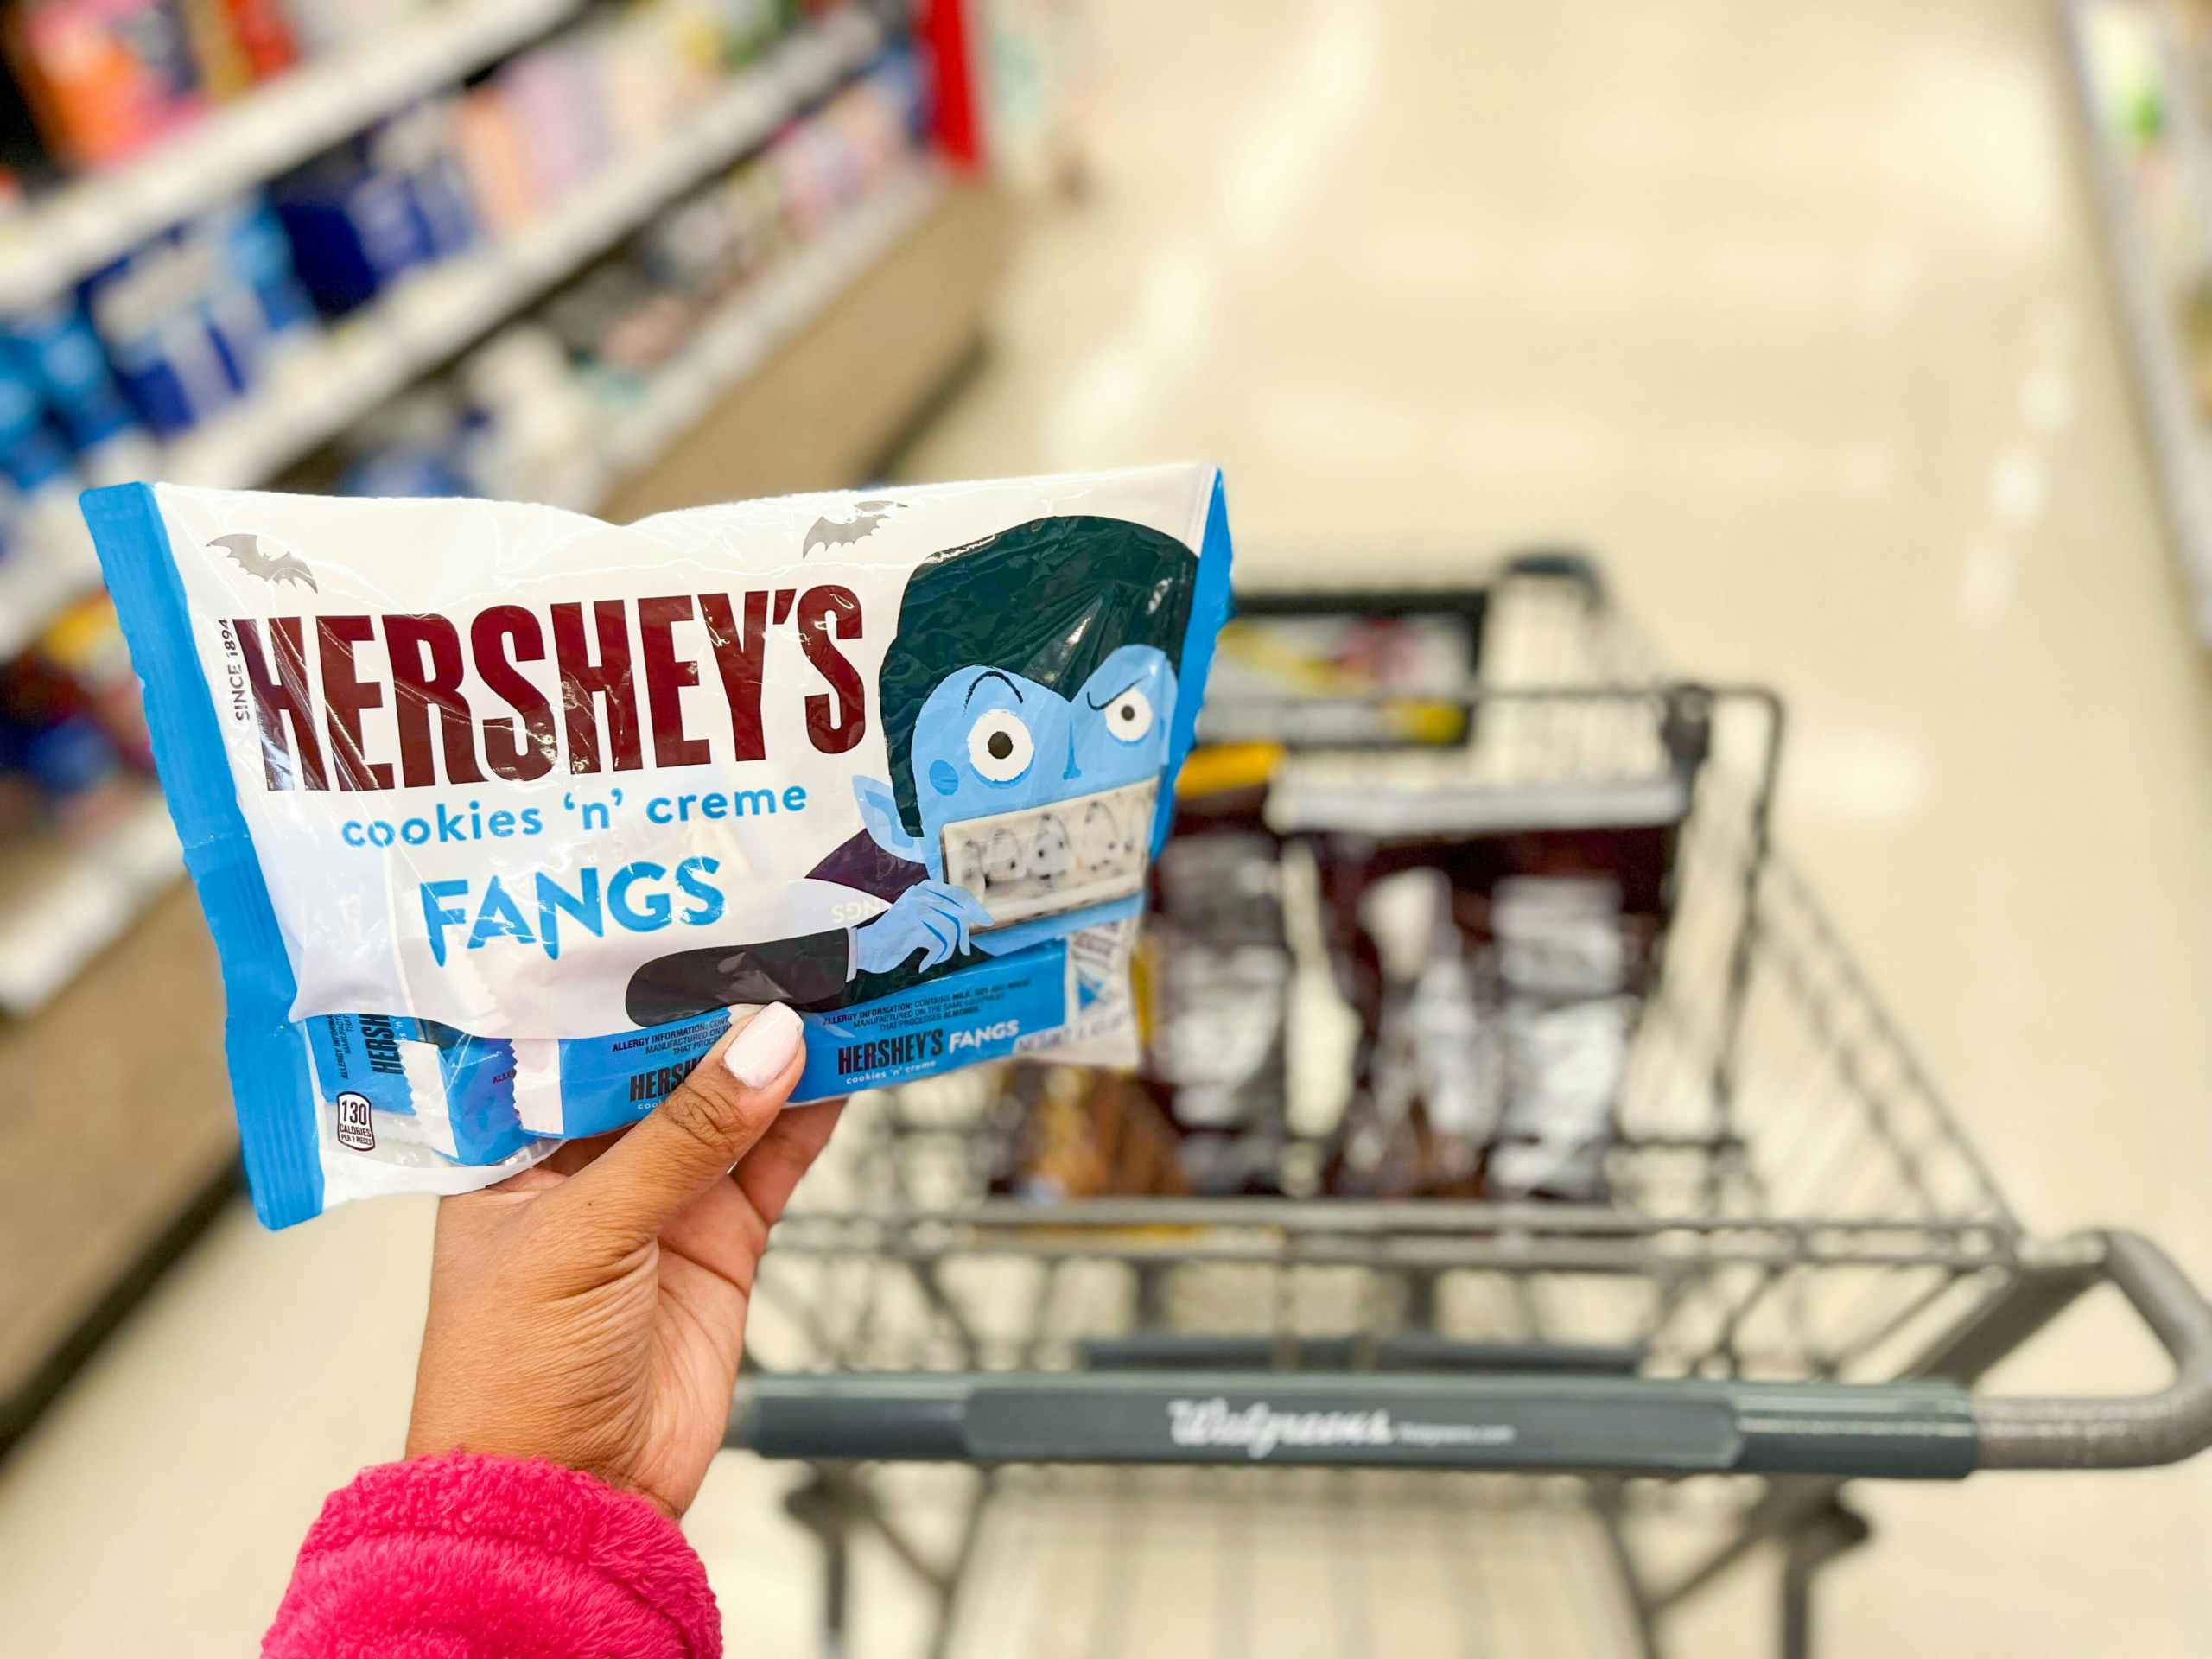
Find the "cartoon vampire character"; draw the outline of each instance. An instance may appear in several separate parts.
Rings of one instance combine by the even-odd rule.
[[[779,1001],[820,1011],[888,995],[975,952],[995,956],[1135,911],[1135,898],[997,926],[976,894],[945,879],[944,829],[957,823],[1079,799],[1159,776],[1166,763],[1177,699],[1177,663],[1192,601],[1198,561],[1173,537],[1128,521],[1078,515],[1034,520],[925,561],[909,581],[878,686],[890,779],[856,778],[854,787],[864,828],[809,873],[886,900],[891,907],[868,922],[788,939],[683,950],[644,964],[630,980],[626,1012],[639,1026],[659,1025],[735,1005]]]

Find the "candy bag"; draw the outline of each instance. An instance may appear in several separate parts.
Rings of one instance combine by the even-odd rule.
[[[1128,1064],[1136,1052],[1128,966],[1150,860],[1162,841],[1228,599],[1229,535],[1218,472],[1178,465],[1103,474],[804,496],[663,514],[623,528],[550,507],[465,500],[360,500],[131,485],[88,493],[84,505],[146,696],[157,765],[222,964],[231,1077],[257,1212],[273,1228],[378,1192],[473,1190],[542,1157],[559,1138],[621,1128],[662,1100],[735,1018],[780,1000],[806,1023],[802,1103],[1019,1053]]]

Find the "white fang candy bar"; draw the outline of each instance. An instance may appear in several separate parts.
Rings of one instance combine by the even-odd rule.
[[[1158,791],[1156,779],[1145,781],[1041,806],[947,823],[942,835],[947,880],[978,895],[996,927],[1138,894],[1144,887]]]

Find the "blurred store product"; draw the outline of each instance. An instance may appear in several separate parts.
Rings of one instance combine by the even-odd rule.
[[[2124,328],[2133,353],[2139,387],[2200,635],[2212,644],[2212,10],[2199,0],[2063,0],[2062,13],[2089,139],[2090,177],[2098,196]]]

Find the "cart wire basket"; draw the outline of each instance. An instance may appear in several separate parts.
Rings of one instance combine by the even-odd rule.
[[[1781,1554],[1780,1650],[1809,1653],[1815,1570],[1866,1535],[1843,1490],[1851,1478],[1956,1479],[1980,1470],[2128,1467],[2182,1460],[2212,1441],[2212,1310],[2155,1245],[2124,1232],[2031,1238],[1769,830],[1784,716],[1767,691],[1666,679],[1581,556],[1545,552],[1506,562],[1488,584],[1469,739],[1448,750],[1304,758],[1270,797],[1284,826],[1475,835],[1505,825],[1662,820],[1677,826],[1665,925],[1630,1028],[1595,1198],[1141,1198],[1050,1201],[994,1193],[1010,1128],[1001,1068],[861,1096],[767,1253],[728,1443],[812,1466],[790,1507],[823,1541],[825,1649],[846,1650],[849,1540],[866,1530],[913,1570],[938,1615],[916,1650],[1109,1654],[1297,1650],[1663,1653],[1669,1611],[1766,1544]],[[2005,1399],[1976,1390],[1981,1376],[2091,1285],[2115,1284],[2176,1362],[2169,1388],[2132,1399]],[[911,1503],[943,1501],[958,1515],[931,1550],[908,1523]],[[1256,1576],[1271,1555],[1319,1563],[1287,1589]],[[1649,1546],[1690,1515],[1696,1548]]]

